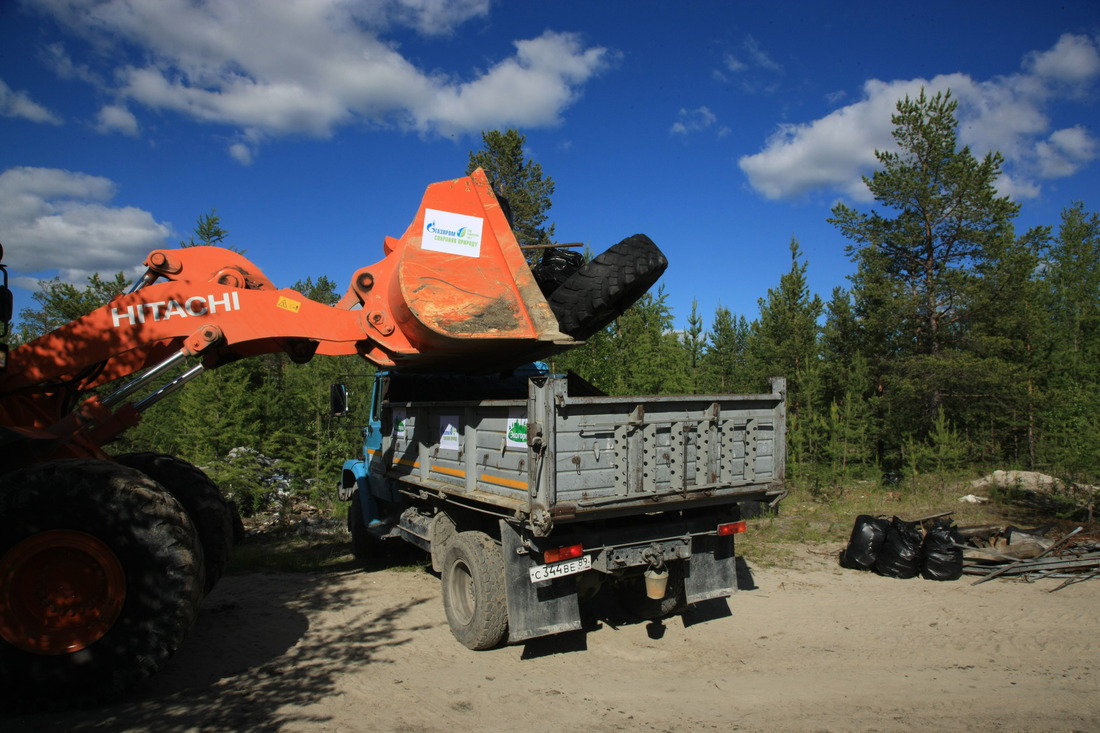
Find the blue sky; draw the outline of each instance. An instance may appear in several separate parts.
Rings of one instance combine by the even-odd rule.
[[[215,209],[230,237],[279,287],[324,274],[344,286],[354,269],[381,260],[384,235],[400,236],[414,215],[426,184],[462,175],[482,130],[515,127],[527,136],[528,153],[557,184],[550,216],[559,242],[583,242],[597,252],[636,232],[646,233],[666,252],[671,264],[662,281],[681,327],[695,298],[707,324],[719,303],[752,320],[759,301],[790,267],[789,242],[800,240],[812,289],[824,299],[851,274],[843,239],[826,220],[838,199],[865,210],[872,206],[860,177],[874,171],[874,150],[891,146],[890,116],[899,97],[950,88],[960,103],[960,139],[979,154],[999,149],[1007,160],[1000,188],[1023,205],[1017,228],[1058,224],[1061,210],[1080,199],[1091,212],[1100,208],[1100,5],[1093,0],[894,3],[418,0],[4,0],[0,12],[0,235],[19,307],[34,305],[26,288],[55,275],[80,283],[91,273],[136,272],[147,251],[186,240],[199,216]]]

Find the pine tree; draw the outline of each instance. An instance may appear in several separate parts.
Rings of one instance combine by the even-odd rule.
[[[791,254],[791,269],[781,276],[778,287],[769,290],[766,298],[760,300],[760,317],[751,326],[746,345],[748,372],[755,384],[753,391],[765,391],[771,376],[784,376],[787,381],[788,439],[788,465],[791,477],[796,478],[818,460],[823,444],[826,424],[823,409],[823,372],[820,360],[820,329],[818,322],[824,307],[820,298],[810,293],[806,278],[807,264],[801,260],[801,250],[798,241],[792,238],[789,246]]]
[[[1011,222],[1020,208],[1007,197],[997,195],[995,184],[1001,170],[1002,156],[992,152],[979,161],[965,147],[957,149],[956,103],[948,93],[929,97],[922,91],[918,98],[899,101],[893,120],[897,151],[876,151],[881,168],[865,181],[876,202],[893,214],[860,213],[840,203],[829,220],[851,241],[846,250],[857,265],[851,295],[862,335],[860,341],[880,400],[876,404],[884,450],[898,455],[901,436],[911,435],[920,440],[931,431],[943,407],[948,421],[967,437],[987,425],[991,407],[1006,397],[1014,375],[1005,365],[1025,360],[1017,348],[997,353],[990,336],[1003,329],[1011,293],[1026,283],[1025,260],[1034,253],[1032,234],[1017,242]],[[983,403],[986,411],[979,416],[973,409]],[[996,443],[1006,437],[997,430]],[[1016,343],[1024,333],[1017,328]]]
[[[709,338],[702,361],[703,391],[711,393],[731,393],[752,391],[753,386],[752,381],[748,375],[746,361],[746,344],[751,326],[744,316],[735,317],[728,308],[719,305],[716,309],[709,333]]]
[[[550,176],[544,176],[541,165],[524,157],[525,136],[513,128],[502,132],[497,130],[482,132],[483,150],[469,152],[467,174],[480,167],[484,170],[498,196],[504,199],[516,239],[521,246],[545,245],[553,242],[554,224],[547,225],[547,212],[551,206],[555,185]],[[532,250],[527,253],[530,262],[541,256],[540,250]]]
[[[293,364],[285,355],[272,355],[264,359],[271,361],[270,378],[277,380],[276,397],[265,408],[265,423],[268,427],[264,436],[261,449],[265,454],[278,457],[295,477],[323,480],[325,486],[335,485],[344,459],[351,454],[358,436],[351,424],[334,418],[329,411],[330,386],[335,383],[351,383],[355,389],[366,384],[366,378],[374,371],[373,366],[356,356],[317,356],[304,364]],[[339,300],[335,282],[324,275],[315,281],[311,276],[294,284],[293,288],[312,300],[331,305]]]
[[[572,372],[578,375],[599,389],[606,392],[610,390],[617,379],[618,367],[618,358],[615,353],[614,323],[587,338],[584,344],[552,357],[550,361],[551,370],[558,373]]]
[[[757,389],[763,389],[771,376],[784,376],[788,381],[788,405],[795,411],[809,406],[819,395],[803,394],[799,378],[816,369],[820,354],[820,328],[817,321],[822,314],[824,306],[819,296],[811,294],[806,279],[807,264],[801,261],[801,250],[798,241],[792,238],[789,247],[791,254],[791,269],[780,277],[779,287],[768,290],[767,297],[760,300],[760,317],[752,325],[746,346],[748,357],[748,370],[759,385]]]
[[[1097,366],[1100,361],[1100,215],[1086,212],[1082,202],[1076,202],[1062,213],[1062,222],[1042,269],[1042,298],[1046,319],[1041,323],[1043,336],[1038,345],[1038,359],[1043,365],[1043,375],[1039,386],[1043,393],[1040,450],[1041,461],[1078,480],[1092,482],[1100,475],[1100,388]]]
[[[590,338],[585,345],[555,357],[553,367],[559,370],[572,370],[598,388],[612,395],[678,394],[690,392],[691,386],[690,356],[680,337],[673,329],[674,320],[663,286],[655,293],[646,293],[611,324]]]
[[[197,220],[193,234],[188,241],[179,243],[179,247],[212,246],[227,246],[224,242],[229,232],[221,227],[220,218],[213,208],[208,214],[200,215]],[[243,251],[228,247],[242,253]]]
[[[128,283],[123,272],[119,272],[110,279],[103,279],[98,273],[90,275],[85,286],[79,286],[61,281],[59,277],[38,282],[39,289],[32,294],[32,298],[40,305],[36,308],[26,307],[19,310],[19,322],[15,334],[17,342],[24,343],[56,329],[99,308],[124,291]]]
[[[615,355],[616,373],[608,393],[618,395],[682,394],[690,390],[690,375],[687,355],[682,343],[673,329],[673,313],[667,303],[667,295],[662,284],[655,293],[646,293],[619,318],[614,325],[612,342]]]
[[[879,396],[872,382],[870,369],[860,343],[861,333],[849,292],[838,286],[826,306],[826,318],[822,333],[823,402],[828,405],[827,445],[823,450],[821,461],[839,481],[867,473],[875,467],[876,452],[874,441],[877,431],[874,406]]]
[[[709,336],[703,329],[703,321],[698,312],[698,301],[693,298],[691,314],[688,319],[688,327],[684,335],[684,344],[689,362],[691,386],[692,393],[697,394],[701,391],[702,379],[702,361],[707,340]]]

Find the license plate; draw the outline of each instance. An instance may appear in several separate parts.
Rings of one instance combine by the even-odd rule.
[[[592,558],[588,554],[577,558],[556,563],[536,566],[529,569],[530,581],[534,583],[579,573],[588,570],[592,567]]]

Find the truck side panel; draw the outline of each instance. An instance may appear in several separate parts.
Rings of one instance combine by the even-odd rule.
[[[502,400],[487,400],[479,402],[421,402],[390,405],[388,417],[392,425],[383,444],[384,455],[389,456],[390,477],[407,483],[465,496],[492,504],[524,509],[528,507],[530,450],[524,440],[509,440],[509,430],[526,417],[526,401]]]
[[[503,400],[387,403],[383,418],[383,456],[389,477],[403,483],[467,497],[514,511],[552,514],[556,520],[569,521],[587,514],[630,513],[674,508],[673,503],[727,503],[738,498],[759,498],[783,481],[785,414],[781,379],[772,394],[651,397],[569,397],[565,378],[532,379],[528,400]],[[536,446],[528,445],[528,431]]]
[[[561,382],[553,387],[553,409],[546,417],[553,420],[552,441],[553,471],[547,473],[546,504],[558,516],[580,516],[587,512],[645,508],[652,511],[672,503],[727,498],[759,491],[782,480],[782,453],[784,422],[782,394],[645,397],[568,397]]]

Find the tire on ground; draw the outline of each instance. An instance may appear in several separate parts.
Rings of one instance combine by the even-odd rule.
[[[195,529],[182,506],[146,475],[109,461],[65,460],[35,465],[0,478],[0,618],[0,688],[10,709],[58,708],[92,704],[116,697],[155,673],[176,650],[196,617],[203,590],[202,550]]]
[[[478,650],[488,649],[499,645],[507,633],[507,607],[506,603],[503,554],[499,544],[483,532],[467,531],[454,535],[445,547],[442,574],[442,595],[446,614],[452,633],[458,641],[469,649]]]
[[[140,452],[118,455],[116,461],[146,474],[168,491],[184,507],[196,528],[204,552],[205,592],[209,593],[221,578],[229,559],[234,540],[234,515],[225,497],[217,485],[199,468],[180,458],[153,452]]]
[[[644,234],[637,234],[621,241],[587,263],[552,291],[547,301],[558,320],[560,330],[578,340],[586,339],[604,327],[624,312],[656,282],[667,267],[668,261],[654,243]]]

